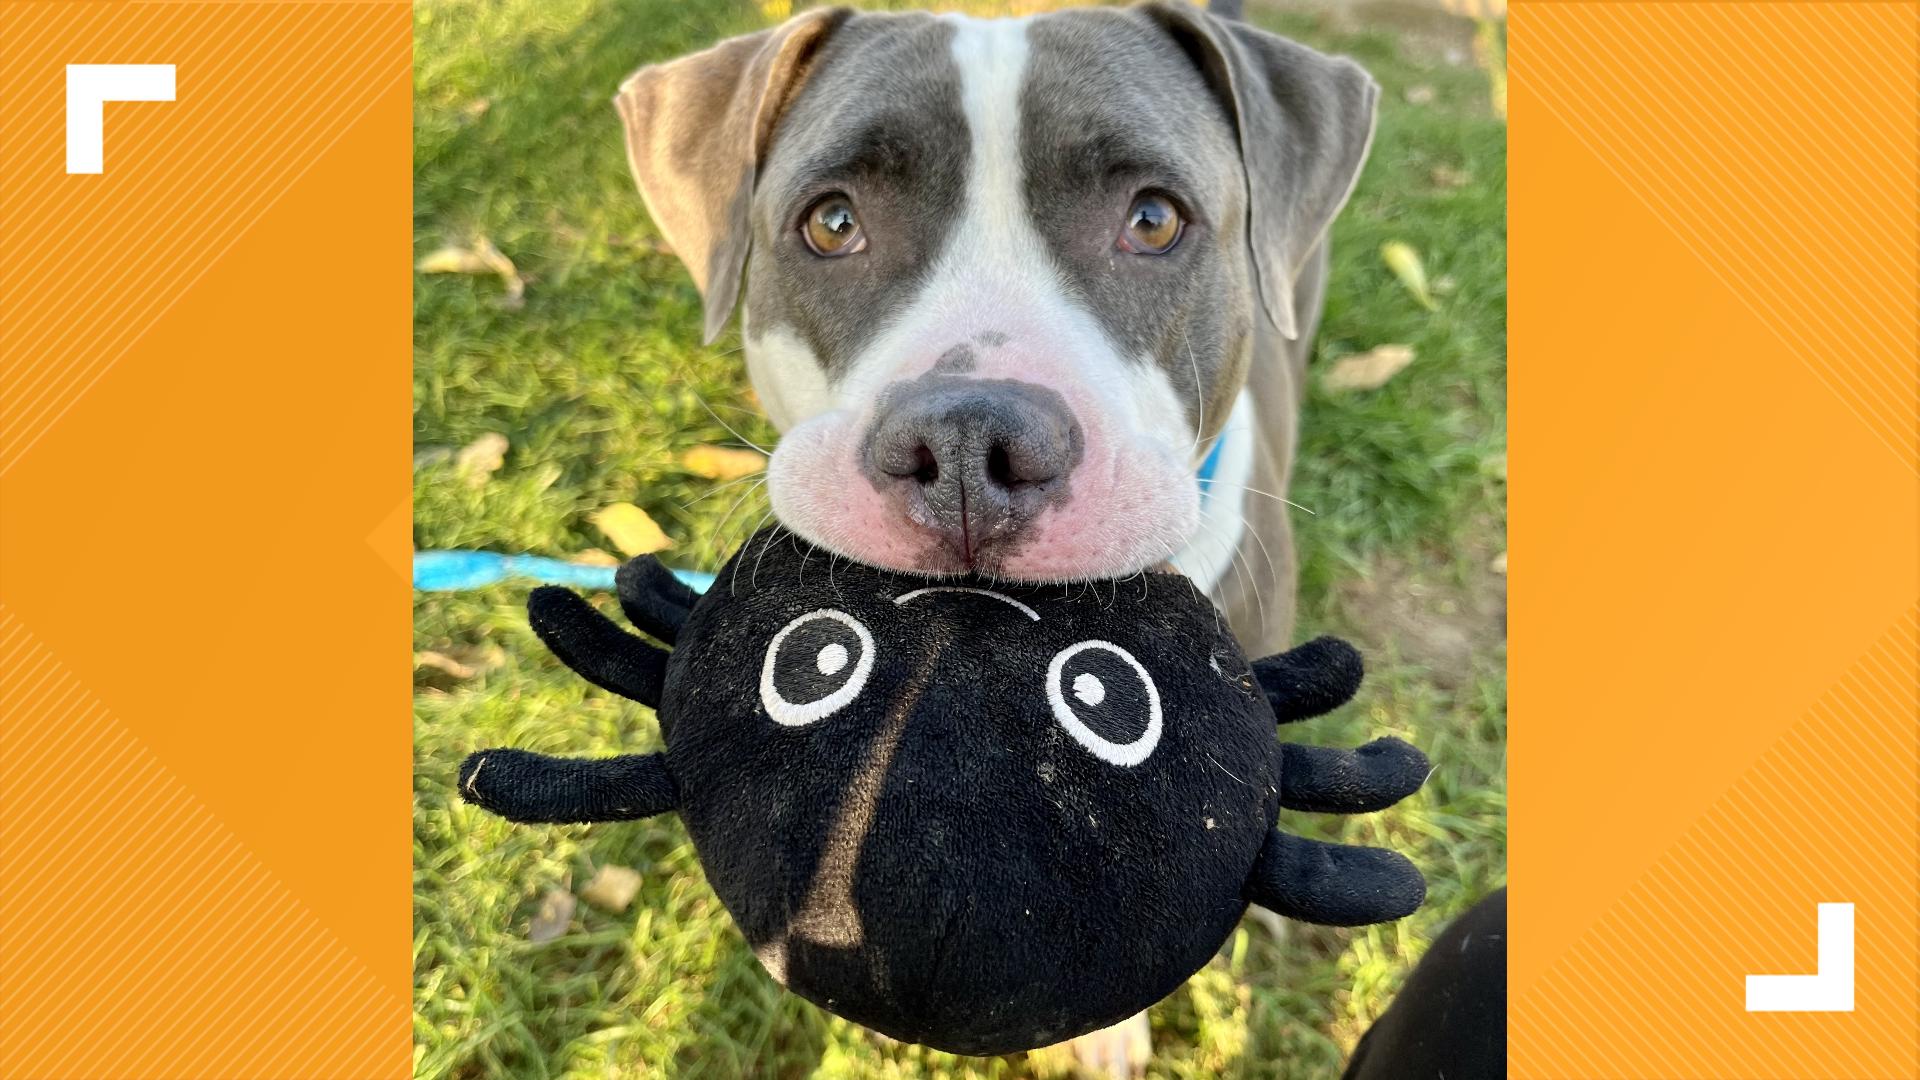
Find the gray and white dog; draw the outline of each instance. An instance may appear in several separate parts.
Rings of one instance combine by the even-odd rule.
[[[768,467],[772,506],[781,523],[821,547],[864,562],[907,571],[1066,581],[1127,576],[1170,560],[1222,604],[1249,654],[1276,653],[1291,644],[1295,560],[1285,503],[1306,361],[1324,297],[1327,227],[1350,195],[1370,142],[1378,88],[1357,65],[1180,2],[996,20],[823,9],[632,75],[617,94],[631,165],[650,213],[703,292],[707,340],[722,333],[740,302],[752,385],[782,436]],[[1134,1022],[1080,1047],[1083,1060],[1124,1069],[1142,1064],[1145,1024]]]
[[[1371,138],[1378,87],[1356,64],[1179,2],[995,20],[823,9],[631,75],[615,98],[645,205],[703,293],[707,339],[722,333],[740,301],[750,380],[782,436],[769,465],[768,487],[778,520],[808,540],[847,557],[900,570],[1062,581],[1126,576],[1169,560],[1220,601],[1250,654],[1290,645],[1295,570],[1285,494],[1308,353],[1323,301],[1326,230],[1354,186]]]

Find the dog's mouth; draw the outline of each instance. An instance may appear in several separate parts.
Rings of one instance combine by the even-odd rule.
[[[1190,468],[1176,452],[1148,438],[1111,439],[1092,426],[1080,431],[1073,468],[1061,475],[1022,480],[1017,467],[996,465],[990,447],[979,466],[920,468],[908,472],[876,467],[862,419],[839,412],[819,415],[789,430],[769,463],[768,488],[776,517],[801,537],[836,554],[887,569],[931,576],[977,575],[1021,582],[1065,582],[1125,577],[1156,566],[1179,552],[1199,526],[1199,498]]]

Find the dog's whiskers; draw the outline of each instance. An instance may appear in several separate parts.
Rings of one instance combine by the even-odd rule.
[[[767,549],[777,537],[778,526],[774,531],[761,541],[759,554],[756,556],[754,570],[750,578],[750,587],[757,588],[757,574]],[[760,520],[755,529],[756,534],[774,514],[770,509]]]
[[[1216,480],[1202,478],[1197,482],[1209,484],[1219,484],[1223,487],[1237,489],[1270,498],[1311,515],[1318,516],[1314,510],[1280,496],[1245,485],[1229,484]]]
[[[714,409],[697,390],[691,392],[695,398],[715,421],[749,447],[758,451],[764,455],[770,456],[772,451],[755,443],[725,421]]]
[[[764,477],[760,474],[750,474],[714,486],[690,501],[679,505],[680,509],[687,510],[715,494],[739,484],[757,480],[764,481]]]
[[[1193,375],[1196,403],[1195,426],[1195,443],[1189,452],[1189,458],[1197,458],[1206,417],[1203,391],[1196,358],[1191,346],[1190,334],[1187,327],[1182,325],[1183,344],[1188,352]]]
[[[1277,570],[1274,564],[1272,557],[1264,541],[1250,522],[1244,522],[1244,527],[1247,533],[1253,538],[1260,549],[1267,564],[1269,572],[1268,585],[1279,585]]]
[[[1219,432],[1200,441],[1196,445],[1194,453],[1197,457],[1200,447],[1207,447],[1228,435],[1248,431],[1249,427],[1243,426],[1225,427]]]
[[[732,547],[728,530],[729,523],[744,503],[764,486],[764,477],[759,482],[751,486],[740,495],[724,515],[712,534],[714,546],[713,555],[716,561],[724,561]]]

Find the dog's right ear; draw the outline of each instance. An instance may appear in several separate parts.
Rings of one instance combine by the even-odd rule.
[[[1239,5],[1210,5],[1211,13],[1181,0],[1143,8],[1193,58],[1226,106],[1235,125],[1248,182],[1248,234],[1262,307],[1284,338],[1296,339],[1300,331],[1292,297],[1297,277],[1351,193],[1368,152],[1374,127],[1378,85],[1352,60],[1327,56],[1303,45],[1222,16]]]
[[[808,11],[777,27],[727,40],[691,56],[641,68],[623,82],[613,102],[622,117],[630,166],[649,212],[690,273],[703,296],[705,339],[710,343],[726,327],[736,303],[750,240],[750,207],[757,173],[778,120],[803,83],[822,44],[851,13],[846,7]]]

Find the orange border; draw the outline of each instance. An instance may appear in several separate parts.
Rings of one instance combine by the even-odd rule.
[[[405,3],[32,4],[0,9],[0,423],[0,1022],[0,1076],[403,1076],[410,1070],[408,649],[411,15]],[[174,102],[106,105],[102,175],[65,174],[65,64],[175,64]]]
[[[1920,596],[1920,453],[1916,437],[1916,109],[1920,36],[1915,4],[1518,2],[1511,13],[1511,843],[1510,1075],[1521,1078],[1912,1077],[1916,1075],[1920,754],[1916,750],[1916,598]],[[1746,1013],[1744,975],[1813,972],[1816,903],[1856,904],[1856,1010],[1849,1013]]]

